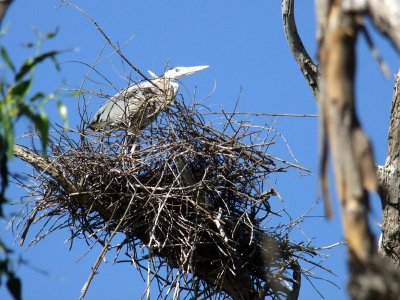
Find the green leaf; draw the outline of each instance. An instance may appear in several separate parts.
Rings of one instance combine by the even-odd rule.
[[[47,96],[44,93],[40,92],[37,93],[33,96],[30,98],[30,102],[36,102],[34,101],[41,99],[43,99]]]
[[[60,63],[58,61],[56,56],[53,56],[49,58],[53,61],[53,62],[57,71],[60,71],[61,70]]]
[[[4,258],[6,259],[0,259],[0,273],[1,275],[8,272],[8,266],[9,262],[8,258]]]
[[[7,104],[2,103],[0,111],[0,182],[0,203],[3,203],[5,200],[4,196],[6,187],[8,186],[8,166],[7,161],[12,157],[13,153],[14,138],[13,117],[7,108]],[[2,206],[0,204],[0,216],[3,216]]]
[[[1,240],[0,241],[0,252],[3,256],[3,254],[8,254],[12,252],[11,250],[6,247],[5,243]],[[5,271],[5,266],[1,266],[0,264],[0,273],[2,273],[2,271]]]
[[[27,48],[32,48],[36,45],[34,43],[30,42],[23,45]]]
[[[16,274],[12,273],[8,273],[7,287],[10,293],[15,300],[20,300],[22,299],[21,292],[21,282],[19,278],[14,275]]]
[[[67,96],[72,97],[79,97],[85,94],[84,93],[82,90],[76,90],[67,94],[69,95]]]
[[[62,119],[63,120],[64,128],[69,128],[68,123],[68,112],[67,108],[63,102],[59,100],[57,103],[57,107],[60,115]]]
[[[4,194],[6,189],[8,185],[8,166],[7,161],[8,163],[7,150],[8,150],[5,144],[3,137],[0,137],[0,204],[4,204],[5,200]],[[3,214],[2,205],[0,205],[0,217],[3,217]]]
[[[59,27],[57,26],[55,30],[53,32],[49,32],[44,36],[48,39],[51,39],[57,36],[57,35],[59,31]]]
[[[48,135],[49,127],[49,120],[47,116],[44,111],[41,114],[37,115],[36,114],[33,120],[35,127],[39,132],[41,140],[42,148],[43,155],[46,156],[47,154]]]
[[[42,146],[42,149],[43,155],[46,155],[47,150],[48,138],[49,124],[49,120],[47,115],[44,110],[41,110],[40,113],[36,113],[32,111],[31,107],[27,105],[23,102],[22,102],[18,104],[19,115],[23,115],[30,119],[30,121],[34,124],[35,128],[38,132],[39,133]]]
[[[22,66],[16,75],[15,78],[16,81],[19,81],[28,73],[38,64],[42,62],[48,58],[52,58],[59,54],[59,51],[51,51],[43,53],[37,56],[32,59],[27,59]]]
[[[17,99],[13,99],[17,97],[23,98],[25,97],[31,85],[32,80],[30,79],[27,80],[19,82],[17,85],[11,87],[10,90],[9,95],[13,101]]]
[[[1,191],[0,196],[0,217],[4,218],[3,206],[7,201],[6,196],[5,198],[4,193],[5,192]]]
[[[13,114],[8,109],[3,106],[0,112],[1,133],[0,140],[0,159],[3,160],[3,159],[7,160],[13,156],[14,136],[13,118]],[[1,161],[1,173],[6,171],[2,169],[7,166]]]
[[[6,49],[3,47],[1,47],[0,52],[3,59],[6,64],[13,72],[14,74],[16,71],[16,69],[11,60]]]

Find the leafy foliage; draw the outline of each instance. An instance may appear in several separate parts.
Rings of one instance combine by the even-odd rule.
[[[22,285],[21,280],[17,276],[11,267],[12,265],[12,260],[10,256],[12,251],[6,247],[0,239],[0,285],[2,284],[3,276],[6,278],[6,285],[9,292],[14,299],[18,300],[22,299],[21,289]]]
[[[50,100],[54,99],[54,94],[47,94],[40,92],[31,95],[30,93],[33,83],[35,68],[40,64],[49,59],[54,62],[57,69],[59,68],[56,58],[60,52],[54,50],[38,54],[25,60],[19,68],[16,67],[5,47],[0,47],[1,60],[7,71],[12,73],[13,79],[9,82],[3,78],[0,82],[0,93],[2,101],[0,103],[0,170],[1,176],[0,195],[0,216],[3,216],[1,205],[5,202],[4,197],[4,193],[8,183],[8,172],[7,161],[13,156],[14,134],[14,128],[16,121],[22,117],[27,117],[33,124],[35,128],[39,133],[41,138],[42,152],[46,155],[46,145],[48,141],[49,120],[43,106]],[[47,34],[39,38],[38,46],[42,43],[42,39],[52,38],[57,34],[55,33]],[[65,111],[62,104],[59,104],[60,111]],[[63,114],[63,119],[65,119],[65,114]]]
[[[59,70],[59,66],[56,59],[60,52],[55,50],[37,54],[26,59],[21,66],[16,67],[7,49],[3,45],[0,48],[0,63],[5,74],[0,79],[0,95],[1,99],[0,104],[0,217],[4,217],[3,206],[6,202],[5,193],[8,183],[8,161],[13,155],[16,123],[21,117],[25,117],[33,124],[35,129],[40,135],[42,152],[45,156],[48,142],[49,120],[44,108],[46,103],[55,98],[54,93],[47,94],[43,92],[31,93],[35,74],[35,69],[44,62],[50,60],[54,62],[57,70]],[[3,284],[3,277],[7,278],[5,283],[10,294],[15,300],[22,299],[21,289],[22,284],[11,266],[13,262],[12,252],[0,239],[0,285]],[[39,49],[43,40],[52,38],[56,36],[57,31],[40,36],[35,44],[28,44],[28,49],[34,45]],[[59,101],[57,105],[65,125],[67,121],[66,109],[63,103]]]

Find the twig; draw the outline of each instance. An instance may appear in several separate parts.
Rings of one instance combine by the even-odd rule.
[[[316,114],[300,114],[280,113],[266,113],[248,112],[234,111],[232,112],[224,112],[225,114],[230,115],[243,115],[262,116],[282,117],[317,117],[320,115]],[[221,114],[218,112],[203,112],[202,115],[216,115]]]
[[[372,37],[369,32],[367,28],[363,23],[360,27],[361,33],[363,33],[367,43],[372,55],[375,59],[382,73],[387,79],[390,78],[390,71],[388,66],[381,55],[374,43]]]
[[[84,285],[81,291],[81,295],[80,295],[79,299],[83,299],[84,298],[91,283],[93,279],[96,274],[101,262],[103,259],[108,250],[108,247],[114,237],[118,232],[128,213],[130,209],[134,199],[134,196],[132,196],[130,201],[125,210],[124,214],[117,225],[108,239],[104,245],[102,250],[99,255],[96,261],[92,267],[92,270],[90,274],[88,279]]]
[[[85,11],[78,6],[77,5],[65,0],[60,1],[65,5],[66,5],[70,6],[74,8],[84,15],[96,28],[99,31],[109,44],[128,65],[145,80],[149,82],[152,82],[144,73],[140,71],[140,69],[135,66],[131,61],[127,59],[125,55],[121,52],[119,47],[115,46],[114,44],[108,36],[99,25],[97,21],[93,18]],[[155,87],[157,87],[156,84]]]

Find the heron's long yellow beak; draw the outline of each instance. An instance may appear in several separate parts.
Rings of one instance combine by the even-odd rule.
[[[187,67],[187,71],[191,73],[187,73],[189,74],[193,74],[192,73],[196,72],[209,68],[209,66],[207,65],[203,65],[205,66],[199,66]]]
[[[191,67],[176,67],[167,71],[163,76],[170,79],[175,80],[180,78],[194,73],[205,69],[209,67],[210,66],[193,66]]]
[[[208,64],[203,66],[198,66],[186,67],[182,67],[178,68],[178,69],[180,73],[177,77],[178,78],[189,75],[202,70],[209,68]]]

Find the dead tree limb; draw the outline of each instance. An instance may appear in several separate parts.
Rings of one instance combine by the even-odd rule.
[[[356,59],[355,54],[355,47],[359,26],[358,15],[344,12],[340,0],[330,1],[318,1],[319,31],[319,57],[321,72],[321,86],[320,109],[322,121],[322,130],[330,149],[335,172],[338,196],[341,202],[343,224],[346,238],[349,244],[349,249],[359,261],[366,262],[375,251],[374,240],[368,224],[368,190],[373,191],[377,189],[376,170],[370,143],[360,126],[355,110],[354,80]],[[326,153],[321,156],[327,157]]]
[[[317,5],[319,57],[321,75],[318,82],[319,94],[313,89],[314,81],[305,76],[318,100],[321,120],[321,171],[320,176],[324,198],[329,197],[326,176],[328,152],[328,146],[332,155],[336,178],[338,194],[341,202],[343,224],[350,251],[349,264],[351,275],[349,286],[350,295],[354,299],[398,299],[399,291],[399,271],[392,266],[399,266],[400,255],[399,170],[398,156],[400,130],[399,79],[397,78],[393,100],[389,134],[389,154],[385,166],[380,167],[377,174],[369,141],[360,126],[355,110],[354,82],[356,58],[355,46],[359,29],[364,30],[362,17],[367,15],[371,17],[376,27],[389,38],[396,48],[400,50],[400,5],[399,1],[383,0],[367,0],[363,1],[347,0],[317,0]],[[378,185],[379,176],[379,192],[382,198],[383,210],[382,234],[379,252],[388,258],[391,264],[385,263],[376,253],[376,246],[367,221],[368,205],[368,191],[375,191]],[[292,52],[304,75],[304,59],[307,54],[297,33],[293,13],[294,0],[282,0],[282,6],[285,31]]]
[[[347,153],[355,152],[355,158],[347,154],[349,165],[344,160],[340,165],[336,163],[338,170],[345,170],[345,167],[358,168],[358,174],[349,173],[351,178],[357,182],[358,188],[357,194],[365,194],[368,189],[376,190],[376,178],[370,175],[374,170],[369,143],[361,129],[354,110],[353,80],[355,59],[354,48],[358,29],[363,29],[361,16],[368,15],[372,18],[376,27],[388,36],[397,49],[399,44],[400,26],[400,2],[388,0],[380,1],[371,0],[367,1],[342,0],[344,1],[318,1],[317,12],[319,22],[318,33],[318,38],[320,42],[320,60],[324,59],[325,68],[337,64],[337,68],[327,69],[325,79],[328,75],[330,82],[325,90],[325,99],[330,96],[334,100],[338,102],[338,112],[343,115],[337,121],[338,126],[343,121],[347,121],[347,126],[354,128],[344,130],[342,136],[336,135],[336,139],[330,138],[331,147],[340,148],[343,143],[343,138],[348,140],[343,145],[350,145]],[[285,33],[293,55],[317,98],[318,94],[314,86],[319,74],[308,72],[307,63],[310,59],[298,35],[294,19],[294,0],[282,0],[282,10]],[[388,223],[392,223],[399,218],[388,212],[392,206],[387,206],[388,203],[399,203],[396,196],[388,191],[396,169],[393,165],[393,153],[389,155],[386,165],[379,168],[380,194],[384,194],[382,200],[384,204],[384,224],[386,215],[390,216]],[[322,123],[321,146],[321,180],[325,198],[328,197],[326,181],[326,168],[328,145],[328,134],[333,134],[336,130],[327,128],[332,122],[328,121],[329,113],[336,111],[329,106],[330,102],[325,101],[320,104],[322,112]],[[389,134],[389,149],[398,149],[390,145],[396,131],[392,129],[396,116],[396,93],[394,94],[392,111],[391,128]],[[345,176],[336,170],[340,185],[338,189],[339,195],[347,194],[349,189],[344,185]],[[399,225],[392,225],[386,237],[392,237]],[[386,242],[380,246],[385,244],[389,252],[394,251],[393,255],[397,255],[396,247],[392,247]],[[336,96],[344,93],[351,95],[346,99]],[[361,226],[368,237],[370,235],[366,225]],[[330,30],[329,21],[336,26],[336,31]],[[359,249],[367,249],[360,244]],[[336,17],[341,14],[348,17]],[[328,88],[332,93],[327,94]],[[330,47],[338,44],[339,47]],[[364,210],[368,207],[366,203]],[[351,164],[355,160],[355,164]]]
[[[307,81],[316,99],[318,98],[319,90],[318,83],[319,79],[319,75],[318,68],[306,50],[298,33],[297,27],[295,21],[294,7],[295,1],[293,0],[282,0],[282,12],[283,24],[286,37],[287,40],[292,53],[297,63],[300,68],[302,73]]]
[[[329,146],[332,157],[336,180],[338,195],[341,203],[344,232],[349,245],[349,266],[351,274],[349,285],[349,291],[352,299],[398,299],[399,286],[398,288],[399,272],[390,265],[386,263],[378,256],[374,238],[368,225],[368,191],[376,191],[378,187],[377,173],[370,144],[358,121],[355,109],[355,102],[354,85],[356,62],[355,47],[359,30],[363,26],[362,15],[353,9],[345,9],[346,1],[336,0],[318,0],[317,5],[319,28],[318,26],[319,56],[321,72],[320,89],[321,87],[320,104],[323,134],[326,138],[325,152]],[[326,152],[322,156],[326,162]]]

